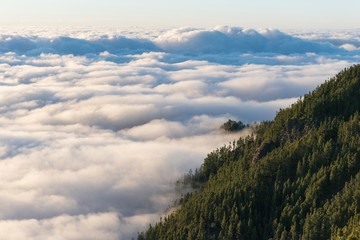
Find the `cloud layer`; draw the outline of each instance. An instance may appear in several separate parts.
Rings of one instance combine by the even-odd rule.
[[[346,51],[339,46],[314,40],[308,33],[308,41],[273,30],[258,31],[235,28],[217,28],[212,29],[179,29],[133,37],[57,37],[31,36],[10,34],[2,36],[0,42],[0,170],[0,233],[8,239],[129,239],[159,217],[177,196],[173,184],[176,179],[191,168],[199,167],[206,154],[212,150],[248,133],[247,131],[233,135],[219,131],[219,126],[230,117],[246,123],[271,119],[279,108],[287,107],[300,96],[313,89],[341,69],[360,60],[355,51]]]
[[[0,52],[4,53],[9,52],[14,52],[18,54],[33,55],[39,55],[43,53],[80,55],[99,54],[105,51],[114,54],[154,52],[179,53],[192,55],[205,54],[244,53],[265,53],[288,54],[320,53],[343,54],[348,51],[353,51],[358,50],[359,44],[359,40],[339,39],[307,39],[301,38],[287,34],[278,30],[268,29],[258,31],[251,29],[246,29],[230,27],[218,27],[211,29],[205,29],[183,28],[171,30],[161,33],[155,37],[144,36],[144,38],[119,35],[90,37],[86,39],[68,36],[43,37],[37,36],[26,36],[10,34],[2,35],[0,39]]]
[[[236,52],[251,53],[267,52],[272,53],[288,54],[312,52],[317,53],[331,53],[340,52],[342,50],[329,43],[325,42],[317,42],[301,39],[284,33],[277,30],[265,29],[267,30],[257,31],[252,29],[248,29],[225,27],[218,27],[214,29],[208,30],[185,28],[172,30],[158,37],[155,42],[163,50],[171,52],[201,53],[204,54],[215,53],[219,54]]]

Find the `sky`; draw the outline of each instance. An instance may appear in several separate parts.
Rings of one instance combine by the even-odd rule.
[[[332,28],[342,29],[359,28],[360,18],[358,11],[360,4],[358,0],[329,1],[323,0],[309,0],[297,1],[275,0],[271,1],[261,0],[248,1],[244,0],[224,0],[220,1],[208,0],[202,0],[192,1],[188,0],[176,1],[155,0],[151,1],[143,0],[132,1],[118,0],[64,0],[60,1],[54,0],[3,0],[0,4],[0,26],[75,26],[136,27],[152,28],[157,27],[181,27],[185,26],[200,27],[208,27],[218,25],[240,26],[254,28]]]
[[[240,120],[246,124],[273,119],[279,109],[290,105],[344,68],[360,62],[359,0],[329,1],[258,1],[170,1],[70,0],[1,0],[0,5],[0,230],[2,239],[11,240],[75,240],[130,239],[166,214],[168,209],[186,189],[175,188],[174,183],[185,173],[200,166],[208,153],[252,132],[251,128],[232,134],[221,131],[220,126],[229,119]]]

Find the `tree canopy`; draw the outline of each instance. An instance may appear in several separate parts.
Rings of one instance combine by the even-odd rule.
[[[222,129],[228,132],[232,132],[239,131],[245,128],[246,126],[240,121],[235,121],[230,119],[222,125],[221,128]]]

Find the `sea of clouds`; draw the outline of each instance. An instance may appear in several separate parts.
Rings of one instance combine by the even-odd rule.
[[[199,167],[207,153],[249,132],[225,134],[218,127],[229,118],[240,120],[246,123],[272,119],[278,109],[286,107],[344,68],[358,62],[360,58],[360,31],[293,31],[289,34],[276,30],[258,30],[224,27],[209,29],[185,28],[153,31],[136,29],[121,32],[117,30],[67,29],[52,31],[44,29],[1,29],[0,42],[0,231],[2,239],[129,239],[158,219],[178,196],[174,189],[174,182],[191,168]]]

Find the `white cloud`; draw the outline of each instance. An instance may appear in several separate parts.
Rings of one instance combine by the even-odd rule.
[[[208,152],[233,140],[246,132],[233,135],[220,132],[218,127],[229,118],[250,122],[271,119],[279,108],[287,107],[300,96],[313,89],[341,69],[359,60],[355,50],[332,54],[332,50],[325,54],[320,54],[320,49],[327,49],[330,45],[302,40],[273,30],[259,31],[231,28],[208,29],[178,29],[148,37],[104,37],[90,32],[73,34],[79,39],[43,36],[8,35],[1,38],[4,43],[0,60],[0,231],[6,239],[87,239],[128,239],[160,216],[176,197],[172,183],[191,168],[198,168]],[[246,46],[248,53],[231,53],[224,44],[232,44],[233,49],[238,50]],[[182,54],[200,46],[199,51],[192,55]],[[258,52],[260,48],[273,49],[278,53]],[[306,53],[308,48],[319,47],[317,53]],[[151,52],[161,47],[173,52]],[[285,54],[296,47],[300,47],[296,54]],[[279,41],[285,44],[282,50],[275,45]],[[82,34],[88,36],[81,39]]]
[[[38,35],[23,36],[11,31],[7,34],[0,35],[0,41],[1,45],[0,52],[4,53],[11,52],[33,56],[39,55],[43,53],[85,55],[91,56],[95,54],[107,58],[113,58],[119,61],[124,60],[124,58],[118,58],[117,54],[140,53],[156,51],[178,53],[186,53],[191,55],[206,54],[232,53],[236,52],[249,53],[262,53],[293,54],[297,53],[302,54],[309,52],[322,53],[336,53],[340,54],[344,53],[344,48],[339,46],[347,43],[339,44],[339,39],[331,39],[327,41],[323,39],[310,38],[306,39],[287,34],[278,30],[270,29],[260,30],[236,28],[237,27],[217,27],[210,29],[181,28],[171,30],[164,32],[158,32],[156,38],[146,33],[143,37],[136,36],[130,32],[118,33],[108,33],[104,35],[98,34],[74,34],[74,32],[68,33],[62,36],[50,34],[46,35],[42,34]]]
[[[119,220],[116,214],[111,212],[107,213],[86,215],[81,215],[75,216],[63,215],[48,219],[40,220],[35,219],[17,220],[0,220],[0,230],[3,239],[12,240],[24,239],[33,240],[45,240],[49,239],[60,240],[66,240],[85,239],[93,240],[114,239],[118,239],[121,237],[120,233]]]
[[[346,43],[348,44],[344,44],[339,47],[342,48],[348,51],[352,51],[359,50],[359,48],[352,44]]]
[[[267,52],[288,54],[295,53],[318,52],[328,52],[332,53],[341,51],[330,43],[322,43],[305,40],[291,36],[277,30],[268,29],[260,31],[249,29],[222,27],[217,27],[209,30],[200,29],[184,28],[171,30],[158,37],[155,42],[160,49],[171,52],[202,53],[214,53],[245,52]]]

